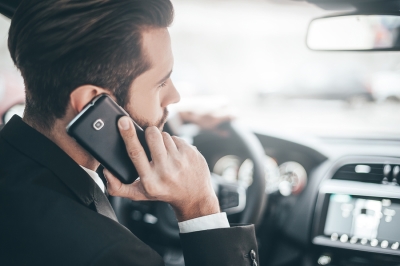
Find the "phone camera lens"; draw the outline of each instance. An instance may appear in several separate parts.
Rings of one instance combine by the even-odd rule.
[[[96,130],[100,130],[102,127],[103,129],[104,123],[101,119],[99,119],[95,121],[93,125],[94,129]]]

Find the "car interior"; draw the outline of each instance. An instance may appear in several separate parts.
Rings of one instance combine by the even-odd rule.
[[[400,121],[396,120],[400,96],[400,81],[394,73],[400,64],[398,56],[400,49],[400,2],[388,0],[315,0],[298,1],[264,0],[222,1],[176,0],[176,27],[187,35],[188,40],[172,31],[172,39],[187,46],[208,45],[190,41],[190,30],[198,21],[183,29],[179,23],[181,10],[197,11],[215,8],[224,9],[228,6],[237,4],[236,10],[248,2],[252,5],[269,6],[281,10],[298,8],[307,18],[307,27],[300,33],[304,42],[297,42],[313,56],[329,63],[330,58],[346,57],[356,61],[365,56],[370,63],[361,63],[378,69],[377,62],[383,64],[397,60],[391,74],[381,74],[367,85],[357,80],[358,72],[348,70],[348,65],[339,66],[344,71],[333,74],[314,67],[307,82],[292,76],[282,78],[291,84],[291,77],[299,89],[296,93],[288,86],[280,86],[280,82],[270,82],[273,86],[253,89],[255,99],[243,110],[235,121],[221,124],[217,130],[200,129],[194,125],[171,121],[167,123],[166,130],[187,139],[201,151],[209,166],[214,187],[220,202],[221,210],[227,213],[230,223],[255,223],[261,266],[298,266],[331,265],[356,266],[400,265],[400,188],[398,183],[400,171]],[[163,256],[166,265],[185,265],[180,245],[178,224],[172,208],[164,202],[136,202],[123,198],[109,197],[120,222]],[[23,114],[23,98],[3,102],[0,88],[0,105],[7,108],[0,114],[5,124],[13,114]],[[5,21],[9,21],[20,0],[0,0],[0,11]],[[297,112],[311,121],[312,125],[306,133],[300,133],[299,118],[285,111],[302,102]],[[187,87],[186,93],[207,101],[210,106],[225,101],[212,94],[198,96]],[[220,69],[212,67],[213,57],[205,58],[217,80]],[[181,74],[196,81],[196,68],[186,67],[192,70]],[[341,116],[326,112],[333,105],[340,105]],[[255,114],[246,111],[250,105],[262,105]],[[230,50],[230,41],[221,41],[222,51]],[[279,33],[279,27],[291,28],[282,24],[267,25]],[[207,34],[216,39],[219,33],[207,28]],[[295,24],[299,14],[292,12],[288,15]],[[189,56],[183,50],[177,52],[177,59]],[[316,100],[322,109],[311,109]],[[264,105],[276,106],[276,109],[264,109]],[[285,65],[290,65],[290,58],[284,57]],[[332,81],[328,87],[323,84],[328,78]],[[254,75],[264,75],[264,69]],[[243,8],[241,12],[245,13],[251,9]],[[271,13],[264,20],[273,19]],[[297,94],[300,89],[303,93],[300,98]],[[359,120],[352,120],[353,113]],[[252,39],[250,32],[244,35]],[[240,49],[251,49],[240,45]],[[305,88],[316,88],[314,92]],[[232,31],[224,27],[222,31]],[[210,13],[209,22],[213,21]],[[318,118],[323,114],[324,120]],[[6,32],[3,37],[6,43]],[[240,68],[248,68],[251,64]]]

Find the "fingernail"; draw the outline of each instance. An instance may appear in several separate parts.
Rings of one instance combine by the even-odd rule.
[[[123,130],[128,130],[130,126],[129,118],[127,117],[123,117],[119,119],[118,124],[120,129]]]

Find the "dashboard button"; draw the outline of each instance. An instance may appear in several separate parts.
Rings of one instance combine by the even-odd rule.
[[[390,175],[392,169],[391,165],[385,165],[383,171],[384,176],[387,177]]]
[[[356,236],[354,236],[350,239],[350,243],[353,244],[357,243],[358,239]]]
[[[389,242],[385,240],[381,242],[381,247],[383,248],[387,248],[389,244]]]
[[[399,242],[396,242],[391,245],[391,249],[397,250],[399,247]]]
[[[340,241],[343,243],[346,243],[348,240],[348,236],[345,234],[344,234],[340,237]]]
[[[331,240],[333,241],[337,241],[339,236],[338,235],[337,233],[333,233],[331,236]]]
[[[399,176],[400,171],[400,167],[398,165],[394,167],[393,170],[393,176],[391,185],[397,186],[399,185],[397,180]]]
[[[143,216],[143,221],[150,224],[156,224],[158,220],[158,218],[151,214],[148,214],[148,213]]]
[[[389,184],[389,176],[391,172],[392,169],[390,165],[385,165],[383,171],[384,177],[382,181],[382,184]]]
[[[376,239],[372,239],[370,245],[374,247],[378,245],[379,241]]]
[[[383,207],[387,207],[391,206],[391,200],[389,199],[382,199],[382,205]]]
[[[331,257],[327,255],[323,255],[319,257],[318,262],[319,265],[326,265],[330,264],[331,260]]]
[[[364,238],[359,242],[363,245],[366,245],[368,242],[369,241],[365,238]]]

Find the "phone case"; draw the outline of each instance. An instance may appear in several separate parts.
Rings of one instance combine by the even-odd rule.
[[[123,140],[119,132],[117,124],[119,118],[123,116],[129,116],[129,114],[107,95],[103,94],[95,98],[71,121],[67,127],[67,133],[72,137],[107,169],[122,182],[126,184],[131,183],[139,177],[136,169],[129,157]],[[149,149],[145,139],[145,135],[143,129],[132,120],[135,127],[138,138],[144,149],[150,162],[151,158]]]

